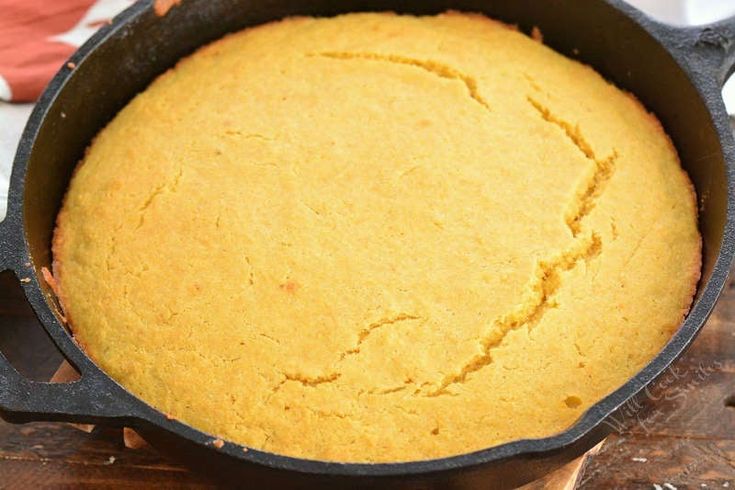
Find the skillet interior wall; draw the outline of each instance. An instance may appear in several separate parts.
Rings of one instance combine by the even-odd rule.
[[[612,5],[602,0],[457,0],[400,1],[376,0],[339,1],[333,0],[184,0],[180,6],[172,8],[166,16],[158,17],[149,9],[116,31],[108,31],[109,40],[82,59],[75,59],[77,67],[56,101],[42,100],[40,106],[51,103],[35,144],[26,174],[26,191],[23,203],[26,235],[35,267],[48,266],[51,260],[50,243],[56,216],[73,170],[92,138],[134,95],[141,91],[156,77],[199,46],[238,29],[292,15],[334,15],[342,12],[389,10],[429,15],[451,9],[480,12],[518,26],[527,33],[535,25],[542,30],[546,44],[569,56],[590,64],[611,81],[637,95],[647,107],[658,115],[673,140],[702,200],[700,222],[704,241],[703,282],[708,280],[721,246],[727,199],[727,191],[722,152],[712,117],[702,98],[668,52],[651,37]],[[11,190],[11,205],[20,198],[17,187]],[[147,1],[132,7],[139,11],[151,3]],[[641,183],[641,192],[645,192],[645,183]]]

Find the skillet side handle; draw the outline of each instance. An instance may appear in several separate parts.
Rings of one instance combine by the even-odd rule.
[[[15,370],[0,352],[0,416],[5,420],[12,423],[23,423],[35,421],[52,421],[95,424],[102,423],[108,424],[117,421],[122,425],[133,418],[124,397],[119,398],[110,393],[109,386],[104,380],[95,376],[83,375],[81,379],[68,383],[52,383],[31,381],[25,378]]]
[[[713,73],[719,86],[723,86],[735,71],[735,16],[712,24],[687,28],[685,32],[690,45],[686,48],[693,50],[697,55],[695,59],[688,57],[696,70],[704,70]]]
[[[15,271],[18,269],[17,258],[20,252],[20,248],[18,242],[18,233],[13,232],[18,228],[12,215],[8,212],[8,216],[2,221],[0,221],[0,272],[11,270]]]
[[[95,423],[117,419],[131,419],[131,412],[127,393],[101,374],[94,366],[79,366],[82,375],[79,380],[68,383],[51,383],[31,381],[22,376],[0,351],[0,417],[12,423],[22,423],[34,421],[56,421],[86,423]],[[22,271],[23,249],[20,221],[14,218],[13,213],[9,213],[7,218],[0,223],[0,272],[13,271],[17,278]]]

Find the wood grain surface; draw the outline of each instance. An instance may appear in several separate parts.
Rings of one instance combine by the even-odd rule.
[[[614,432],[601,446],[598,453],[585,458],[576,479],[568,488],[592,489],[605,488],[644,488],[658,490],[693,488],[735,488],[735,281],[731,280],[721,300],[704,330],[688,353],[666,373],[661,387],[648,393],[646,403],[628,406],[632,419],[627,423],[614,423]],[[0,421],[0,489],[50,488],[211,488],[215,485],[205,475],[195,474],[148,448],[133,450],[124,447],[120,430],[97,428],[90,435],[60,422],[13,425]],[[62,360],[36,322],[12,276],[3,273],[0,277],[0,349],[25,376],[40,380],[49,379]],[[569,478],[561,473],[527,487],[532,489],[557,488]]]

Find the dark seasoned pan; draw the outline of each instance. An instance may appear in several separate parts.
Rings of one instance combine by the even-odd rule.
[[[721,86],[735,68],[735,19],[702,28],[675,28],[659,24],[618,0],[212,0],[185,0],[162,18],[155,15],[150,1],[139,1],[91,39],[71,59],[77,68],[64,68],[54,78],[36,106],[21,141],[13,169],[7,218],[0,225],[0,270],[10,269],[23,279],[25,294],[52,340],[82,375],[79,381],[60,385],[26,381],[0,355],[0,415],[12,422],[47,420],[122,425],[136,428],[154,445],[186,462],[254,487],[363,486],[487,488],[518,485],[536,478],[590,449],[611,430],[605,421],[625,417],[622,408],[660,375],[689,346],[709,315],[724,284],[733,255],[735,160],[734,143],[721,97]],[[41,268],[51,265],[50,241],[57,212],[73,170],[91,139],[132,97],[183,56],[230,31],[291,15],[331,15],[343,12],[391,10],[421,14],[437,13],[449,9],[483,12],[527,30],[538,25],[550,47],[590,64],[619,86],[636,94],[661,120],[680,153],[684,166],[696,185],[700,207],[700,226],[704,242],[703,275],[691,312],[666,348],[643,370],[618,390],[588,410],[573,427],[554,437],[537,440],[522,440],[465,455],[428,461],[393,464],[343,464],[297,459],[243,448],[227,441],[222,448],[213,447],[211,436],[168,418],[127,392],[90,361],[63,327],[52,292],[42,278]],[[192,389],[206,390],[206,379]]]

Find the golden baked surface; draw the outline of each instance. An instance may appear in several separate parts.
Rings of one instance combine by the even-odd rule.
[[[73,180],[54,235],[55,268],[62,299],[77,339],[100,366],[134,393],[170,415],[219,437],[285,455],[340,461],[401,461],[455,455],[519,438],[549,436],[570,426],[587,408],[638,372],[665,345],[687,311],[699,276],[700,247],[693,190],[670,141],[656,120],[632,97],[608,83],[593,70],[560,55],[519,32],[481,16],[451,13],[433,17],[356,14],[329,19],[295,18],[243,31],[207,46],[158,79],[126,107],[96,138]]]

